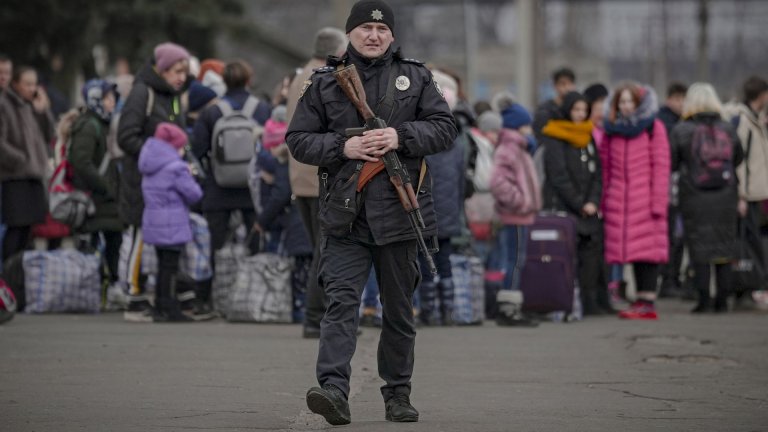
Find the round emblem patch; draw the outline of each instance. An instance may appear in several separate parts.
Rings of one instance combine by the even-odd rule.
[[[410,82],[409,78],[403,75],[402,75],[398,77],[397,78],[395,84],[396,88],[401,91],[403,91],[407,90],[410,86]]]

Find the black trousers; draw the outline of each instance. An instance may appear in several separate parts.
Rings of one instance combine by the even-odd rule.
[[[765,257],[765,252],[762,244],[760,227],[762,215],[761,203],[749,201],[748,204],[748,209],[746,217],[746,240],[752,250],[756,252],[756,257],[761,264],[766,262]],[[760,281],[764,284],[766,281]]]
[[[596,297],[599,295],[607,295],[607,283],[605,270],[603,235],[595,234],[590,236],[579,234],[577,246],[578,266],[578,274],[580,289],[586,294]]]
[[[710,295],[709,286],[710,288],[711,268],[710,263],[702,264],[697,263],[693,265],[694,271],[694,276],[693,280],[695,289],[700,295],[700,301],[709,299]],[[725,263],[723,264],[715,264],[716,298],[722,301],[727,298],[731,281],[731,263]]]
[[[675,234],[677,226],[677,218],[681,216],[679,207],[669,206],[668,217],[669,258],[668,264],[662,265],[662,274],[663,280],[667,283],[672,283],[676,287],[680,287],[680,274],[684,252],[684,240],[681,235],[679,238]]]
[[[118,279],[118,271],[120,250],[122,242],[122,232],[106,231],[102,231],[101,233],[104,237],[105,242],[104,261],[106,262],[109,273],[109,282],[114,284]],[[100,232],[92,233],[91,242],[94,247],[98,245]]]
[[[211,250],[210,263],[212,272],[215,276],[216,269],[215,266],[215,252],[223,248],[230,235],[230,218],[232,213],[239,210],[223,210],[219,211],[206,212],[204,216],[208,223],[211,241]],[[255,210],[240,210],[246,230],[249,232],[257,220]],[[206,283],[198,284],[197,293],[198,298],[207,302],[211,298],[212,284],[210,280]],[[249,244],[247,246],[253,255],[259,251],[259,235],[253,235]]]
[[[412,306],[413,294],[421,279],[418,258],[417,242],[413,240],[378,246],[347,238],[322,237],[319,282],[328,297],[329,302],[327,310],[321,322],[321,333],[316,373],[320,385],[332,384],[340,388],[348,397],[351,372],[350,364],[356,348],[356,333],[359,323],[359,309],[363,288],[369,276],[371,265],[375,268],[383,311],[383,319],[377,357],[379,376],[387,383],[380,389],[385,401],[397,394],[410,394],[410,383],[414,365],[415,327]]]
[[[17,253],[23,251],[28,247],[31,240],[31,226],[17,226],[13,227],[7,227],[7,229],[2,244],[2,255],[4,260],[6,260]]]
[[[158,277],[156,291],[156,299],[168,302],[176,299],[176,280],[179,268],[179,262],[181,251],[181,247],[163,247],[157,246],[156,250],[158,261]]]
[[[320,287],[318,283],[318,273],[320,258],[320,233],[318,217],[319,207],[319,202],[317,197],[298,197],[295,202],[313,247],[313,255],[310,267],[307,281],[305,305],[306,309],[304,321],[304,326],[318,328],[326,310],[327,303],[327,299],[324,292]]]
[[[660,265],[656,263],[642,262],[633,262],[633,268],[636,284],[637,292],[647,292],[656,293],[657,282],[660,269]]]

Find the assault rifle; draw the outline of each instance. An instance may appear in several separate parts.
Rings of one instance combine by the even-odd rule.
[[[370,174],[366,176],[361,174],[361,178],[365,177],[363,184],[359,184],[358,190],[377,173],[385,168],[391,182],[397,191],[398,197],[409,219],[410,224],[417,238],[418,244],[426,260],[431,274],[436,277],[437,271],[432,256],[423,237],[422,231],[426,226],[420,211],[420,207],[407,168],[403,166],[395,151],[389,151],[379,158],[383,165],[382,169],[379,163],[366,162],[362,172]],[[365,123],[365,128],[352,128],[346,131],[348,136],[353,135],[360,135],[364,130],[383,129],[387,128],[386,121],[376,116],[367,103],[364,88],[356,69],[355,65],[350,65],[334,72],[334,76],[343,91],[364,119]]]

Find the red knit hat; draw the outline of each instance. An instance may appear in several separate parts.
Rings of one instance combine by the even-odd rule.
[[[205,59],[201,64],[200,71],[197,78],[200,81],[202,81],[205,74],[208,70],[211,70],[220,76],[223,76],[223,72],[226,64],[222,61],[217,59]]]
[[[180,127],[175,124],[167,122],[163,122],[158,125],[154,134],[154,137],[168,143],[169,144],[176,149],[183,148],[187,143],[188,139],[186,134]]]

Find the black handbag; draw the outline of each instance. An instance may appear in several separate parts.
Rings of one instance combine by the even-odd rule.
[[[759,255],[748,240],[748,221],[745,219],[739,219],[739,235],[736,240],[737,244],[735,260],[732,263],[732,275],[731,288],[734,293],[744,293],[763,289],[766,272],[764,265],[760,260]]]

